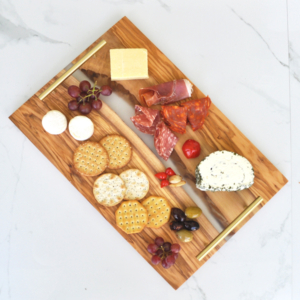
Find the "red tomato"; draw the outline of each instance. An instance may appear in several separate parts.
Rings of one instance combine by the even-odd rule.
[[[170,168],[167,168],[165,171],[166,174],[170,176],[175,175],[177,174]]]
[[[167,178],[167,174],[165,172],[162,172],[155,174],[155,178],[156,177],[162,180]]]
[[[163,179],[161,182],[161,188],[162,188],[169,185],[169,181],[167,179]]]
[[[184,154],[188,159],[193,158],[195,158],[199,156],[201,151],[201,149],[200,145],[197,141],[190,139],[183,144],[182,149],[182,150]]]

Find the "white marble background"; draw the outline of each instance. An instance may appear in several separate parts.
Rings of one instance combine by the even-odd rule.
[[[110,299],[142,299],[241,300],[300,299],[300,252],[299,231],[300,133],[300,24],[299,20],[300,2],[296,0],[254,0],[250,1],[232,0],[150,0],[42,0],[0,0],[0,249],[0,299],[28,300],[45,299]],[[176,292],[172,289],[68,182],[7,118],[12,113],[73,59],[125,14],[205,93],[210,95],[214,102],[273,163],[289,180],[288,184],[209,261]]]

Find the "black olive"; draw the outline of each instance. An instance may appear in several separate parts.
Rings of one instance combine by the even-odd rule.
[[[194,231],[199,229],[200,226],[198,222],[194,221],[185,221],[184,224],[184,228],[190,231]]]
[[[184,222],[186,219],[185,213],[182,210],[178,208],[172,208],[171,211],[171,213],[175,220],[180,222]]]
[[[174,221],[170,223],[170,229],[176,231],[178,231],[184,228],[184,224],[176,221]]]

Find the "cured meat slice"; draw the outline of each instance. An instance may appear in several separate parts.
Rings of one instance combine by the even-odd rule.
[[[174,80],[170,82],[164,83],[158,85],[140,89],[139,94],[140,100],[145,103],[149,107],[153,105],[160,104],[169,104],[186,98],[191,97],[192,91],[192,84],[186,79],[182,79],[178,80]]]
[[[208,97],[205,98],[188,101],[184,103],[181,103],[181,106],[187,108],[187,116],[188,120],[191,125],[192,128],[194,132],[195,131],[203,127],[203,126],[205,119],[208,115],[209,108],[211,104],[211,99]]]
[[[161,119],[159,110],[152,109],[144,107],[137,105],[135,105],[135,116],[134,116],[130,118],[133,123],[137,129],[144,133],[154,135],[156,126]]]
[[[154,137],[154,144],[156,149],[158,153],[164,160],[168,160],[178,140],[178,139],[165,124],[165,123],[161,121],[161,122],[158,123],[156,127],[156,131]]]
[[[164,120],[166,124],[172,131],[177,132],[183,134],[186,132],[187,114],[187,110],[189,110],[185,107],[173,106],[162,106],[162,110],[161,112]]]

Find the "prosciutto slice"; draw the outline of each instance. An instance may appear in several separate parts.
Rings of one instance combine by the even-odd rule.
[[[178,139],[165,124],[162,120],[161,122],[158,123],[156,127],[156,131],[154,137],[154,144],[156,149],[158,153],[164,160],[168,160],[178,140]]]
[[[192,84],[186,79],[181,79],[179,80],[174,80],[170,82],[164,83],[158,85],[140,89],[139,94],[140,100],[145,103],[148,107],[159,104],[164,104],[162,105],[168,104],[187,98],[191,97],[192,91]]]
[[[189,110],[185,107],[173,106],[162,106],[162,110],[161,112],[164,120],[166,124],[172,131],[177,132],[183,134],[186,132],[187,116],[187,110]]]
[[[211,104],[211,99],[208,97],[200,99],[194,100],[193,100],[182,103],[181,106],[187,108],[187,116],[188,120],[192,127],[193,131],[195,131],[203,127],[203,126],[205,119],[208,115],[209,108]]]
[[[130,118],[133,123],[137,129],[144,133],[154,135],[156,126],[161,119],[159,110],[152,109],[144,107],[137,105],[135,105],[135,116],[134,116]]]

